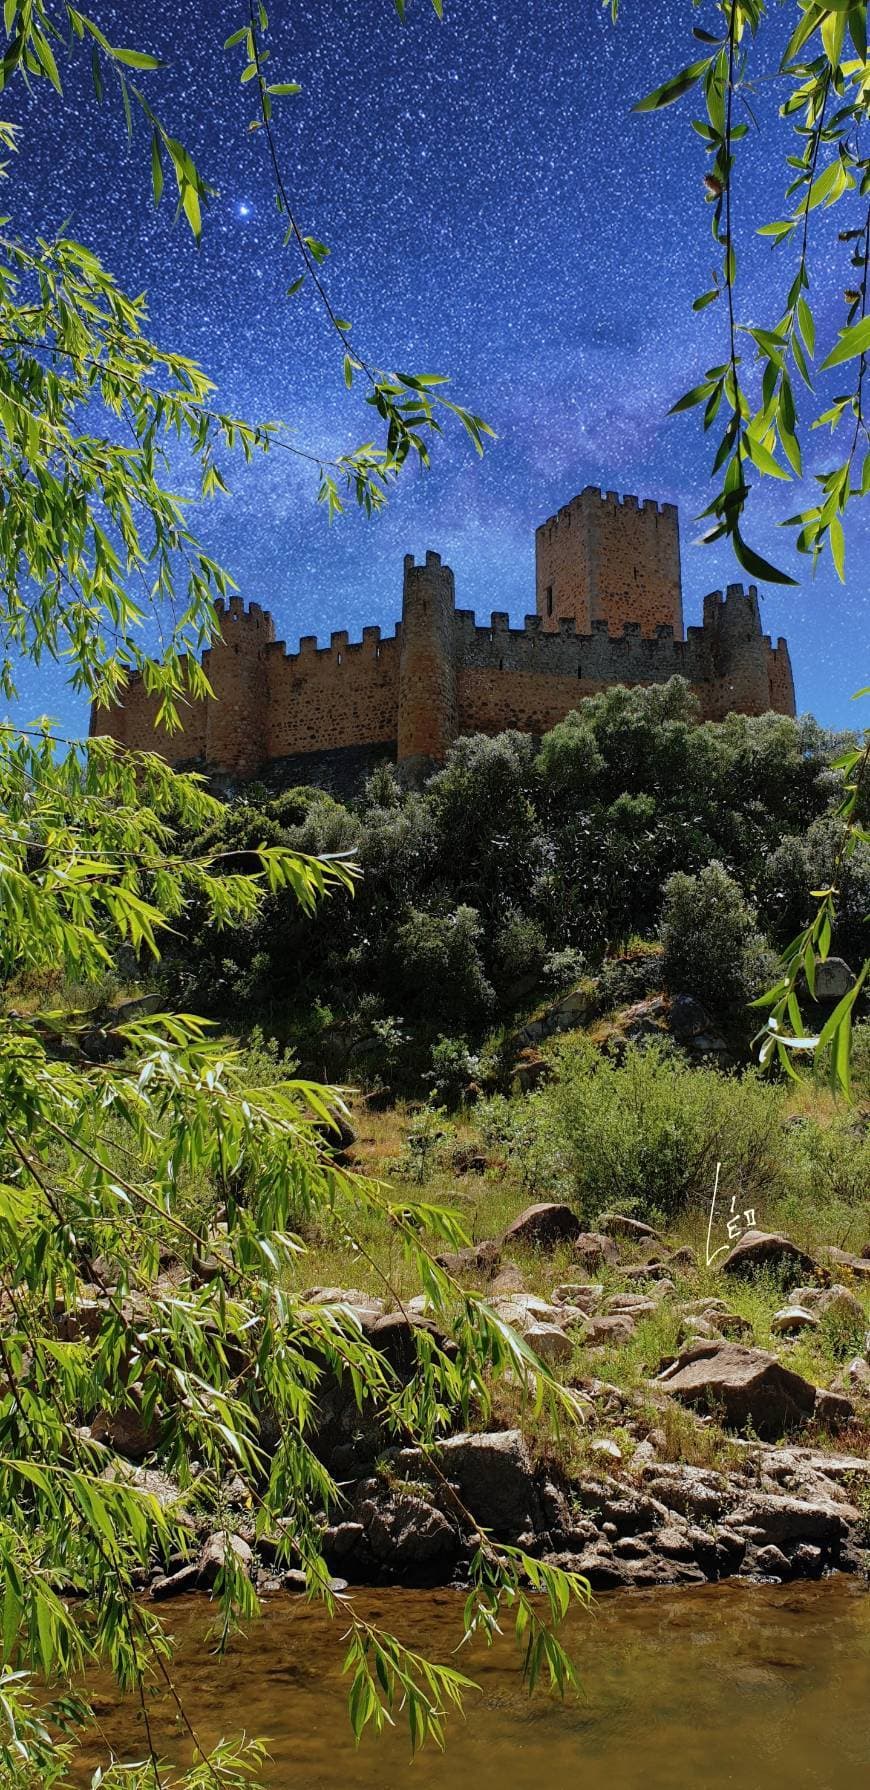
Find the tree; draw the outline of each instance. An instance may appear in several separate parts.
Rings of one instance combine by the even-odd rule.
[[[718,260],[711,287],[693,301],[696,311],[720,303],[723,317],[721,358],[672,407],[677,413],[703,407],[704,432],[715,431],[714,495],[706,511],[708,542],[727,537],[742,568],[765,582],[795,584],[793,577],[762,557],[745,539],[744,524],[752,491],[761,479],[803,478],[802,444],[808,429],[826,427],[843,445],[836,463],[816,475],[809,501],[784,523],[796,530],[796,548],[815,564],[828,551],[841,581],[845,578],[845,514],[850,504],[870,494],[870,442],[865,385],[870,349],[870,163],[862,140],[870,90],[866,0],[800,0],[788,6],[790,35],[782,46],[774,9],[764,0],[715,0],[718,30],[694,25],[692,35],[705,52],[638,101],[636,111],[655,112],[691,94],[702,98],[702,116],[691,121],[711,160],[703,183]],[[760,1056],[794,1075],[793,1054],[829,1045],[833,1088],[849,1092],[852,1010],[870,971],[870,955],[818,1039],[808,1038],[798,999],[802,980],[813,994],[816,967],[829,953],[842,873],[859,845],[867,842],[866,791],[870,781],[870,730],[842,754],[841,836],[829,885],[818,892],[816,911],[784,952],[780,980],[757,1004],[768,1013]],[[786,296],[764,325],[740,322],[739,247],[732,213],[740,169],[739,146],[756,120],[751,100],[759,40],[772,38],[779,55],[780,111],[795,137],[783,164],[783,216],[756,224],[776,252],[791,251]],[[819,220],[837,206],[847,308],[845,323],[817,365],[812,294],[813,270],[828,248]],[[605,0],[615,20],[620,0]]]
[[[216,1586],[223,1642],[256,1605],[254,1591],[229,1541],[220,1488],[229,1470],[242,1475],[262,1533],[304,1568],[310,1591],[342,1616],[353,1728],[379,1727],[402,1706],[415,1744],[440,1734],[469,1681],[399,1644],[330,1591],[318,1518],[340,1495],[311,1445],[322,1378],[343,1374],[358,1400],[375,1404],[386,1431],[436,1454],[447,1411],[467,1411],[472,1389],[485,1412],[493,1379],[509,1369],[538,1403],[573,1414],[574,1404],[517,1338],[435,1264],[431,1247],[465,1241],[454,1214],[403,1200],[341,1168],[327,1143],[338,1096],[299,1078],[246,1087],[240,1063],[192,1016],[126,1014],[113,1025],[108,1063],[87,1052],[88,1000],[120,950],[135,964],[157,960],[166,934],[195,903],[216,926],[253,921],[269,896],[285,890],[310,914],[323,901],[349,899],[353,869],[241,831],[237,845],[190,850],[189,839],[217,825],[220,810],[197,778],[174,775],[154,754],[121,755],[109,740],[60,741],[44,723],[0,730],[0,884],[3,997],[0,1025],[0,1773],[10,1789],[64,1783],[88,1707],[56,1684],[98,1659],[141,1698],[147,1757],[138,1769],[107,1765],[102,1784],[167,1786],[151,1744],[145,1686],[151,1672],[171,1686],[171,1649],[158,1616],[135,1595],[148,1562],[186,1544],[185,1508],[194,1498],[225,1538]],[[14,694],[16,661],[66,658],[75,689],[106,702],[136,669],[171,727],[186,696],[208,692],[197,661],[231,581],[200,544],[167,481],[167,444],[181,437],[208,497],[225,487],[225,455],[291,447],[280,431],[222,414],[201,368],[149,340],[144,300],[128,298],[88,248],[66,239],[30,245],[7,233],[0,243],[0,619],[3,691]],[[384,436],[319,469],[321,497],[334,513],[345,489],[373,510],[409,458],[424,464],[443,418],[455,415],[479,449],[487,425],[445,398],[435,375],[394,375],[370,367],[332,305],[320,271],[326,249],[297,225],[277,152],[272,105],[296,88],[265,75],[267,16],[259,4],[230,36],[271,164],[281,227],[339,342],[347,385],[363,382]],[[324,1213],[351,1238],[374,1210],[387,1214],[443,1325],[442,1341],[423,1335],[408,1379],[396,1374],[343,1306],[312,1306],[286,1288],[304,1220]],[[8,0],[2,82],[47,80],[60,93],[59,58],[90,48],[97,94],[114,82],[131,125],[147,127],[155,201],[174,179],[180,211],[198,236],[208,207],[208,182],[138,84],[157,59],[111,42],[93,19],[62,0]],[[554,1628],[584,1583],[479,1535],[464,1629],[490,1634],[503,1605],[510,1605],[532,1682],[542,1668],[562,1688],[573,1675]],[[121,1471],[107,1443],[122,1425],[157,1443],[179,1495],[163,1506],[138,1475]],[[263,1749],[223,1744],[208,1755],[191,1729],[196,1764],[173,1785],[236,1786],[257,1770]],[[209,1235],[194,1195],[205,1187],[225,1226]],[[165,623],[159,660],[142,628],[148,617]],[[215,1279],[192,1273],[206,1250],[215,1255]],[[456,1504],[457,1521],[477,1534],[473,1515]],[[3,124],[0,137],[13,153],[18,133]]]

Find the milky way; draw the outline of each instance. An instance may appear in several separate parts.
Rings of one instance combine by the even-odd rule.
[[[695,518],[709,499],[709,450],[693,417],[668,418],[668,407],[722,351],[720,307],[692,315],[691,299],[707,285],[714,252],[703,202],[704,155],[683,106],[651,118],[631,116],[632,101],[692,56],[692,5],[626,0],[617,30],[595,0],[447,0],[441,26],[426,0],[413,0],[402,28],[390,0],[271,0],[273,78],[301,82],[302,94],[278,103],[275,124],[287,177],[304,226],[332,247],[325,270],[331,295],[371,361],[405,370],[450,373],[453,394],[486,417],[499,435],[482,462],[453,431],[436,447],[430,473],[404,479],[385,514],[371,523],[355,512],[328,528],[308,468],[283,453],[231,472],[232,494],[198,510],[195,526],[247,597],[267,604],[289,646],[303,633],[393,623],[400,609],[402,554],[436,547],[455,568],[459,604],[520,617],[534,605],[534,526],[588,483],[676,502],[681,508],[687,620],[698,620],[702,593],[740,576],[726,549],[694,548]],[[168,0],[95,1],[90,10],[114,41],[156,52],[168,66],[142,82],[163,118],[192,148],[215,190],[199,249],[165,203],[156,214],[151,201],[146,137],[127,143],[120,107],[94,104],[87,60],[66,62],[64,101],[44,90],[3,108],[23,125],[22,150],[5,203],[21,231],[67,229],[96,249],[129,290],[147,290],[156,339],[196,356],[218,382],[221,403],[253,419],[281,419],[316,453],[341,451],[371,433],[371,412],[344,388],[335,340],[310,296],[286,297],[298,267],[282,247],[263,139],[247,130],[252,106],[222,41],[244,18],[244,5]],[[747,532],[755,545],[803,578],[798,592],[765,593],[764,627],[790,637],[800,706],[839,726],[859,719],[848,693],[866,678],[870,530],[861,519],[850,524],[847,590],[824,568],[813,584],[774,519],[803,504],[764,490]],[[771,83],[753,101],[762,128],[745,142],[735,198],[744,321],[774,323],[791,278],[790,264],[752,234],[757,224],[783,214],[777,155],[784,144]],[[839,288],[847,282],[833,218],[820,220],[816,305],[821,342],[831,342],[845,315]],[[24,679],[23,704],[81,727],[84,713],[56,676],[43,670]],[[830,448],[814,436],[810,467],[834,463]]]

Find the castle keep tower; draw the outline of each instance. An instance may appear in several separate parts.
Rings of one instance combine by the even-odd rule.
[[[322,648],[314,636],[303,636],[294,654],[276,639],[270,613],[238,598],[217,605],[221,634],[203,660],[215,698],[190,700],[180,736],[155,727],[157,702],[138,677],[131,678],[120,701],[107,711],[94,708],[90,728],[134,750],[158,750],[171,764],[201,768],[224,785],[264,776],[279,786],[302,781],[352,794],[379,761],[397,762],[414,775],[440,764],[459,735],[513,730],[542,736],[588,697],[614,686],[643,687],[682,677],[697,698],[699,719],[722,720],[729,712],[795,714],[795,693],[787,644],[763,634],[758,592],[735,584],[704,599],[702,625],[684,630],[676,508],[589,488],[536,530],[537,611],[516,628],[502,610],[481,625],[471,609],[456,610],[453,571],[429,550],[422,566],[405,557],[401,622],[391,636],[367,627],[356,644],[342,629]]]
[[[659,626],[672,626],[675,640],[683,639],[683,623],[678,515],[675,505],[662,505],[588,487],[536,530],[536,606],[544,631],[557,632],[561,620],[573,621],[578,633],[591,633],[593,622],[605,622],[611,634],[619,634],[627,623],[639,623],[643,635],[653,639]]]

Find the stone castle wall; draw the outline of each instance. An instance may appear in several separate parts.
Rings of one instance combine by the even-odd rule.
[[[757,593],[735,585],[704,598],[703,625],[683,631],[677,511],[589,489],[537,531],[537,612],[513,629],[506,614],[495,612],[488,627],[479,625],[472,611],[456,609],[453,572],[431,551],[421,566],[405,559],[402,619],[391,637],[366,627],[359,644],[336,632],[325,649],[307,636],[293,655],[276,639],[269,612],[235,598],[220,609],[221,636],[203,657],[215,699],[190,702],[180,735],[154,729],[156,705],[138,678],[131,679],[122,705],[92,715],[92,732],[108,733],[131,749],[157,749],[173,764],[197,764],[230,780],[285,774],[288,780],[329,782],[331,765],[340,784],[381,756],[420,768],[442,761],[454,737],[513,729],[538,735],[550,729],[584,698],[616,684],[650,686],[680,674],[693,686],[704,719],[719,720],[729,712],[796,712],[788,645],[763,635]]]

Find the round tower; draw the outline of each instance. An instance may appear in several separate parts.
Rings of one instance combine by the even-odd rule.
[[[454,637],[455,600],[454,579],[450,568],[441,564],[440,554],[428,551],[423,567],[415,564],[412,554],[404,557],[403,607],[400,640],[397,761],[409,765],[443,761],[457,730],[457,700]]]

